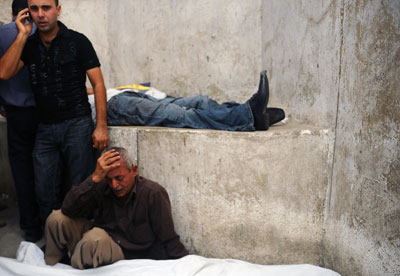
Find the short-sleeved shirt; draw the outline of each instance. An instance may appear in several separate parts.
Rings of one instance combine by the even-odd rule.
[[[30,86],[28,72],[25,66],[12,78],[8,80],[0,80],[0,103],[6,105],[21,107],[30,107],[35,106],[35,102],[33,94]],[[0,57],[2,57],[11,45],[15,39],[18,33],[17,27],[13,21],[0,27]]]
[[[38,30],[28,40],[24,48],[21,59],[28,68],[29,72],[32,89],[34,93],[38,109],[39,117],[40,121],[44,123],[55,123],[74,118],[91,114],[90,104],[89,104],[85,85],[86,79],[86,71],[93,68],[100,66],[99,60],[93,47],[90,41],[82,34],[69,29],[62,23],[58,21],[59,30],[56,36],[52,41],[48,50],[42,43]]]

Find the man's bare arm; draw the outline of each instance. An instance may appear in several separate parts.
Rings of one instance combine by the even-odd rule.
[[[24,9],[18,13],[15,23],[18,29],[18,34],[15,40],[0,60],[0,79],[5,80],[9,79],[16,75],[21,68],[23,67],[24,63],[20,60],[21,56],[23,50],[27,40],[32,30],[32,22],[25,24],[25,22],[28,17],[27,13],[29,9]]]
[[[107,127],[107,106],[106,91],[102,74],[100,67],[96,67],[86,71],[94,91],[95,104],[96,112],[96,128],[92,136],[93,140],[93,146],[101,151],[107,147],[109,143],[109,137]]]

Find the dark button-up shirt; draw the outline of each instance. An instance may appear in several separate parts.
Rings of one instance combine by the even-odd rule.
[[[30,85],[28,72],[25,66],[14,77],[8,80],[0,80],[0,103],[6,105],[21,107],[30,107],[35,106],[35,102],[33,94]],[[0,57],[2,57],[11,45],[15,39],[18,33],[17,27],[13,21],[0,27]]]
[[[105,180],[95,184],[89,176],[84,182],[77,186],[73,186],[64,200],[62,207],[62,212],[69,217],[84,217],[94,212],[94,226],[104,229],[122,249],[126,259],[148,258],[157,259],[173,259],[182,257],[188,254],[175,231],[171,211],[171,207],[167,191],[160,185],[150,180],[137,176],[134,187],[129,195],[128,200],[123,204],[112,192]],[[166,254],[165,256],[159,254],[156,247],[161,247]]]
[[[86,71],[93,68],[101,66],[94,49],[89,40],[82,34],[69,29],[62,23],[58,21],[59,30],[56,36],[52,41],[48,50],[42,43],[38,30],[28,39],[22,54],[21,59],[28,67],[32,89],[34,93],[38,109],[40,121],[46,123],[55,123],[74,118],[90,114],[91,112],[85,85],[86,79]]]

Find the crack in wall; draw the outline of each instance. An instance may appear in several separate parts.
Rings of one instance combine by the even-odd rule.
[[[337,133],[339,118],[340,92],[341,94],[341,80],[343,55],[344,37],[344,7],[345,5],[344,0],[342,0],[341,4],[340,13],[340,41],[339,58],[338,79],[337,98],[336,111],[336,115],[334,131],[333,144],[332,163],[330,179],[329,177],[328,181],[329,185],[328,189],[328,193],[327,200],[328,198],[327,208],[328,213],[331,210],[333,178],[335,164],[335,160],[337,141]],[[328,214],[325,216],[327,220]]]

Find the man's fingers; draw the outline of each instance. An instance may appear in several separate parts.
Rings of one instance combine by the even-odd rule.
[[[26,14],[29,12],[29,8],[26,8],[22,10],[16,15],[19,17],[26,16],[27,17],[30,15]]]
[[[119,164],[118,160],[120,160],[120,159],[119,155],[118,157],[111,158],[103,161],[103,165],[104,169],[108,169],[115,163]]]
[[[113,149],[111,150],[109,150],[102,154],[104,155],[100,156],[104,159],[107,159],[111,158],[115,156],[119,156],[119,153],[117,152]]]
[[[93,138],[93,147],[98,149],[100,151],[105,150],[103,149],[107,148],[109,143],[107,139],[103,141],[101,140],[99,140],[94,137]]]
[[[114,150],[110,150],[106,152],[99,158],[99,160],[102,165],[103,166],[108,167],[112,164],[120,159],[119,153]]]
[[[22,10],[18,13],[17,17],[19,21],[24,22],[29,18],[29,9],[27,8]]]
[[[114,163],[109,166],[110,170],[114,169],[120,166],[120,165],[119,161],[118,163]]]

